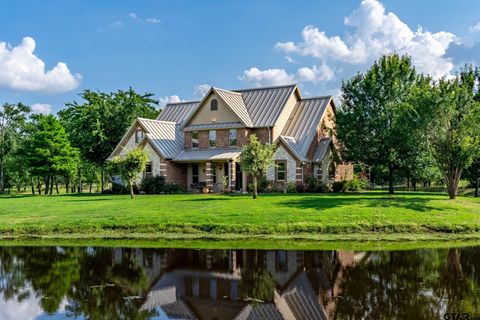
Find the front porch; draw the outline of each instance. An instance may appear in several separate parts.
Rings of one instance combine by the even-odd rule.
[[[200,192],[219,193],[229,190],[233,192],[246,192],[247,188],[247,175],[243,172],[241,170],[239,163],[233,160],[228,160],[226,161],[202,161],[186,163],[185,164],[187,168],[187,186],[189,191],[199,190]]]

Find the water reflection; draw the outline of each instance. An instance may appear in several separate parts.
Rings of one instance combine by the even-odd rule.
[[[392,319],[442,319],[447,312],[467,313],[472,317],[480,314],[480,247],[453,249],[376,252],[330,251],[143,249],[130,248],[67,247],[0,247],[0,319],[88,318],[93,319]]]

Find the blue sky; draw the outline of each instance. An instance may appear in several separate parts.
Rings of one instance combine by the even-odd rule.
[[[418,70],[429,73],[437,77],[452,75],[465,61],[480,64],[480,1],[374,1],[280,1],[276,0],[248,1],[47,1],[0,1],[0,103],[22,101],[35,107],[36,112],[56,112],[67,102],[80,99],[78,95],[84,89],[111,91],[131,87],[140,92],[153,92],[161,102],[195,99],[210,85],[231,89],[297,82],[304,95],[338,94],[342,80],[364,70],[381,54],[393,51],[411,54]]]

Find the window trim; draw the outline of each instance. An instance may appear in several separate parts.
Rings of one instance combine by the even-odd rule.
[[[208,133],[208,144],[209,148],[216,148],[217,144],[217,134],[216,130],[209,130]],[[210,134],[213,132],[215,136],[214,135],[214,139],[211,139]],[[212,140],[214,143],[213,147],[212,145]]]
[[[279,160],[275,161],[275,181],[283,181],[281,182],[287,181],[287,161],[285,160]],[[279,164],[283,164],[285,165],[285,169],[281,171],[278,170],[278,166]],[[278,175],[279,171],[281,174],[283,171],[284,175],[284,179],[280,180],[279,178],[278,180]]]
[[[234,147],[238,146],[238,130],[236,128],[232,128],[230,129],[229,130],[229,147]],[[235,142],[236,143],[232,144],[232,139],[230,135],[231,132],[235,132],[235,136],[234,140]]]
[[[210,102],[210,111],[218,111],[218,100],[216,99],[212,99]]]
[[[191,148],[194,149],[198,149],[199,145],[199,135],[198,131],[192,131],[191,134]],[[195,133],[197,137],[196,140],[196,146],[194,146],[194,140],[193,136]]]
[[[146,178],[153,177],[153,171],[152,162],[150,161],[146,163],[144,171],[144,178]],[[147,172],[147,167],[150,167],[150,172]]]

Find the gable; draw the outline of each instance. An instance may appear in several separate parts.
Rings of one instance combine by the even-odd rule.
[[[136,119],[131,126],[127,131],[110,155],[107,160],[112,158],[115,156],[120,155],[122,156],[134,149],[139,145],[142,139],[136,143],[135,139],[135,135],[138,130],[142,130],[144,134],[143,133],[143,137],[145,137],[147,130],[142,126],[140,122]]]
[[[197,110],[192,117],[188,123],[188,125],[192,125],[207,124],[216,123],[241,122],[241,120],[221,98],[218,94],[212,91],[209,95],[199,106]],[[218,102],[218,111],[211,111],[210,108],[211,101],[215,98]]]

